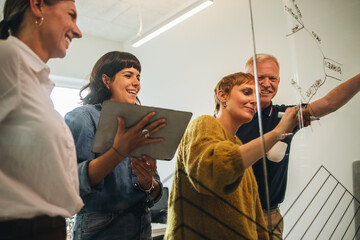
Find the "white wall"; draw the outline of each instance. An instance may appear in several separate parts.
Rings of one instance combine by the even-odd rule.
[[[80,39],[74,39],[70,45],[65,58],[61,59],[51,59],[48,63],[51,70],[52,75],[68,77],[82,79],[88,79],[89,76],[93,67],[96,62],[101,56],[107,52],[116,50],[119,51],[123,50],[123,47],[121,43],[83,34],[85,35]]]

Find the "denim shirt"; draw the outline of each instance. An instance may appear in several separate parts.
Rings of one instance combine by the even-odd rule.
[[[102,155],[91,152],[95,134],[102,108],[101,104],[92,105],[88,104],[77,108],[66,114],[65,119],[73,135],[77,153],[78,169],[80,188],[80,193],[85,205],[77,215],[74,230],[74,239],[91,239],[95,238],[104,239],[116,237],[123,239],[151,239],[151,218],[148,208],[153,206],[161,197],[161,193],[154,199],[145,191],[140,186],[137,180],[137,176],[130,166],[130,159],[128,156],[114,168],[101,182],[94,186],[91,186],[88,176],[88,166],[90,161]],[[157,172],[154,178],[159,184],[162,191],[162,185]]]

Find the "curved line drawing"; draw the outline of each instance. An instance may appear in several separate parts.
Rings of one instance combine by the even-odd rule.
[[[305,30],[311,37],[314,40],[322,55],[323,60],[323,64],[324,78],[315,80],[305,92],[305,96],[300,85],[292,78],[291,83],[295,88],[301,97],[304,103],[308,104],[315,95],[320,87],[324,85],[328,78],[332,78],[339,81],[342,81],[342,64],[325,56],[323,49],[321,47],[322,40],[318,34],[314,31],[310,31],[305,25],[303,20],[303,16],[299,7],[295,0],[290,0],[293,6],[287,5],[285,2],[285,12],[289,14],[291,18],[293,18],[295,22],[295,26],[291,29],[291,33],[285,35],[289,37],[294,35],[300,31]]]

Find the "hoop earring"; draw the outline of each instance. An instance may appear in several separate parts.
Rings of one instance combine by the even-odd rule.
[[[39,26],[41,26],[43,23],[44,17],[42,16],[38,22],[38,19],[35,20],[35,24]]]

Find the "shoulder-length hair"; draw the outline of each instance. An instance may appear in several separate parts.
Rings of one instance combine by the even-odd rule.
[[[97,61],[92,70],[89,83],[80,89],[80,97],[84,105],[87,104],[95,104],[104,102],[106,100],[110,99],[112,95],[111,92],[102,81],[102,75],[105,74],[113,81],[116,74],[123,69],[132,67],[136,69],[141,73],[141,65],[139,61],[133,54],[126,52],[113,51],[105,54]],[[82,99],[82,93],[85,89],[89,90],[88,94]],[[138,104],[139,102],[138,98],[137,100]]]

